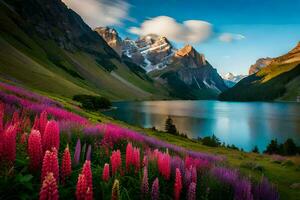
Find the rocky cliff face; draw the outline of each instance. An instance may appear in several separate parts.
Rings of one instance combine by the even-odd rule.
[[[228,88],[221,77],[218,73],[216,69],[213,68],[205,58],[204,55],[200,54],[191,46],[187,45],[175,53],[170,62],[165,69],[157,71],[152,73],[154,77],[164,80],[172,89],[173,87],[173,92],[178,94],[178,92],[184,92],[185,94],[189,94],[190,98],[201,99],[207,99],[216,98],[217,95]]]
[[[109,46],[113,48],[118,54],[120,57],[122,54],[122,40],[119,36],[116,30],[106,27],[98,27],[93,30],[95,31],[107,42]]]
[[[266,58],[262,58],[257,60],[255,64],[251,65],[249,69],[249,75],[251,75],[257,72],[264,67],[270,64],[272,60],[273,59],[268,57]]]

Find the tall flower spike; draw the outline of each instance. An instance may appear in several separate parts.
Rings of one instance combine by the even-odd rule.
[[[175,181],[174,186],[174,198],[175,200],[179,200],[180,198],[180,196],[182,188],[182,180],[180,171],[177,167],[176,169]]]
[[[192,167],[191,172],[191,181],[197,184],[197,172],[196,167]]]
[[[4,135],[3,147],[4,147],[3,152],[5,156],[5,159],[11,162],[14,162],[16,157],[16,139],[17,127],[12,125],[8,127],[5,132]]]
[[[48,122],[45,129],[43,137],[43,147],[44,151],[49,150],[53,147],[54,147],[58,150],[59,150],[60,138],[59,134],[59,130],[58,123],[56,121],[52,120]]]
[[[30,161],[30,169],[34,170],[38,170],[40,168],[42,160],[43,153],[42,151],[41,136],[39,131],[37,130],[32,130],[29,136],[28,141],[28,154]]]
[[[64,151],[62,160],[61,173],[62,183],[65,183],[66,178],[70,176],[72,172],[71,163],[71,157],[68,145],[67,145],[66,149]]]
[[[84,175],[83,174],[79,174],[77,183],[76,188],[76,199],[79,200],[85,200],[86,193],[88,188],[86,179]]]
[[[41,175],[41,180],[44,180],[45,176],[49,173],[52,172],[54,177],[58,182],[59,178],[59,167],[58,163],[57,152],[55,148],[54,147],[51,151],[47,150],[45,153],[43,160],[42,170]]]
[[[139,171],[140,167],[140,149],[138,148],[134,148],[133,153],[133,164],[135,168],[135,173],[137,173]]]
[[[149,188],[148,177],[148,173],[147,166],[145,166],[144,169],[142,182],[141,189],[142,198],[140,199],[146,199],[149,192]]]
[[[119,181],[116,179],[114,182],[112,189],[112,195],[111,200],[120,200],[120,196],[119,185]]]
[[[128,143],[126,149],[126,171],[128,172],[130,168],[131,163],[132,165],[133,155],[133,148],[131,143]]]
[[[3,125],[4,113],[5,107],[3,103],[1,101],[0,104],[0,132],[1,134],[4,129]]]
[[[122,163],[121,162],[121,155],[120,150],[116,150],[118,151],[113,151],[111,156],[110,158],[112,169],[112,173],[114,176],[115,172],[116,174],[118,170],[121,170]]]
[[[192,182],[189,187],[188,190],[188,198],[186,199],[191,200],[196,200],[196,183]]]
[[[159,200],[159,182],[158,178],[156,178],[153,183],[152,185],[151,196],[151,200]]]
[[[40,128],[39,121],[40,123],[38,115],[36,115],[34,121],[34,123],[32,129],[39,130],[40,130]]]
[[[87,187],[91,188],[90,189],[90,191],[93,195],[93,187],[92,178],[91,163],[89,160],[86,160],[83,166],[82,173],[85,177],[87,182]]]
[[[105,163],[102,176],[103,181],[108,182],[110,177],[109,166],[109,164]]]
[[[44,180],[43,181],[39,196],[39,200],[58,200],[59,198],[58,188],[56,179],[54,177],[53,173],[48,173]]]
[[[86,156],[86,160],[91,160],[91,145],[89,145],[87,149]]]
[[[48,116],[46,111],[43,111],[40,115],[39,124],[39,128],[42,138],[43,138],[44,133],[48,120]]]
[[[81,151],[81,144],[80,139],[78,139],[76,144],[74,156],[74,164],[77,165],[79,164]]]

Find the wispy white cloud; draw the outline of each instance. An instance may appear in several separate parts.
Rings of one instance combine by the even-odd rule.
[[[242,40],[246,38],[245,36],[240,34],[227,33],[223,33],[219,36],[219,40],[223,42],[229,42],[227,43],[239,40]]]
[[[124,20],[135,21],[129,15],[129,10],[131,5],[125,1],[121,0],[62,0],[67,6],[79,14],[87,24],[94,28],[98,26],[122,25]]]
[[[130,27],[128,31],[131,33],[142,36],[143,35],[151,34],[155,34],[166,37],[171,40],[176,42],[193,43],[199,43],[204,41],[208,39],[212,34],[212,24],[205,21],[197,20],[189,20],[182,23],[177,22],[175,19],[167,16],[160,16],[146,20],[142,23],[140,27]]]

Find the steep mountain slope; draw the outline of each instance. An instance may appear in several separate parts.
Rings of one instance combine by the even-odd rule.
[[[171,94],[179,98],[190,99],[212,99],[216,98],[218,94],[227,89],[227,87],[221,77],[213,67],[205,59],[204,55],[200,54],[190,45],[186,45],[185,47],[177,51],[173,57],[170,63],[165,68],[160,70],[156,70],[150,73],[150,75],[159,80],[166,85],[171,88]]]
[[[0,0],[0,75],[1,79],[13,81],[42,91],[64,96],[70,96],[83,93],[89,94],[90,93],[103,95],[112,99],[141,99],[158,98],[166,94],[163,89],[149,78],[143,71],[135,67],[130,67],[123,62],[118,54],[95,32],[91,30],[75,12],[68,8],[59,0]]]
[[[300,94],[300,42],[296,47],[285,55],[272,59],[270,63],[259,71],[258,72],[247,77],[242,80],[232,88],[222,93],[219,98],[222,100],[249,101],[268,101],[277,100],[296,101]]]

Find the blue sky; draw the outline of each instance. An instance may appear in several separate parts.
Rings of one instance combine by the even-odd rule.
[[[137,27],[139,32],[143,31],[141,26],[146,20],[150,20],[159,16],[168,16],[182,27],[182,31],[188,27],[181,25],[188,20],[199,20],[207,22],[211,27],[211,31],[208,37],[202,38],[197,42],[189,42],[188,38],[176,40],[179,37],[174,37],[174,44],[178,49],[187,43],[192,43],[195,48],[200,52],[205,54],[207,59],[220,73],[231,72],[238,74],[246,74],[250,65],[254,63],[258,58],[265,57],[274,57],[285,53],[295,46],[300,39],[300,0],[188,0],[153,0],[149,1],[143,0],[128,0],[127,2],[119,0],[87,0],[86,3],[95,3],[93,7],[99,7],[99,11],[84,13],[84,6],[80,6],[76,11],[72,4],[68,5],[68,0],[63,0],[66,4],[72,8],[82,16],[86,22],[92,26],[104,25],[116,28],[122,37],[129,36],[133,38],[138,36],[129,31],[131,27]],[[224,33],[240,39],[232,39],[225,42],[218,39]],[[162,32],[169,30],[170,26],[163,26],[159,29],[167,29]],[[93,15],[93,20],[84,15]],[[72,0],[73,3],[81,0]],[[183,36],[185,31],[180,32]]]

